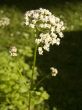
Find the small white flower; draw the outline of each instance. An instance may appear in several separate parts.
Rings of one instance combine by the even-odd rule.
[[[41,14],[44,14],[44,9],[41,8],[39,9]]]
[[[26,23],[25,21],[25,25],[29,25],[29,24],[28,20]]]
[[[25,20],[29,21],[29,17],[27,16],[25,16]]]
[[[17,53],[10,53],[10,55],[16,57],[17,55]]]
[[[56,22],[60,22],[60,19],[57,17],[55,17]],[[63,23],[62,21],[61,23]]]
[[[44,9],[44,14],[49,15],[51,15],[51,12],[48,10]]]
[[[64,36],[62,32],[60,32],[59,35],[60,38],[63,38]]]
[[[44,28],[44,24],[40,24],[39,27]]]
[[[39,15],[38,13],[34,13],[33,16],[34,19],[38,19]]]
[[[41,39],[35,39],[35,43],[38,45],[39,43],[40,45]]]
[[[44,50],[49,51],[49,45],[44,45],[43,48]]]
[[[63,21],[60,22],[61,26],[65,25],[64,24]]]
[[[45,23],[43,28],[50,28],[51,26],[52,25],[48,24]]]
[[[58,73],[58,70],[56,68],[52,67],[50,68],[51,72],[51,75],[55,77]]]
[[[42,47],[38,47],[38,51],[40,55],[43,55],[43,52]]]
[[[53,25],[57,24],[56,23],[55,20],[55,17],[54,16],[50,16],[49,19],[50,23]]]
[[[65,28],[63,25],[61,29],[62,31],[66,29]]]
[[[60,43],[60,39],[58,37],[56,40],[56,44],[59,45]]]
[[[53,45],[57,43],[57,42],[56,38],[52,38],[51,44]]]
[[[56,40],[57,36],[55,33],[51,32],[52,39],[53,38],[55,38]]]
[[[50,21],[49,20],[48,16],[46,16],[44,17],[45,21],[46,22]]]
[[[37,21],[36,20],[32,20],[32,23],[35,24],[36,24]]]
[[[40,14],[40,15],[39,19],[42,20],[43,20],[44,17],[43,14]]]
[[[34,24],[30,24],[28,25],[32,28],[35,28],[35,25]]]
[[[55,31],[55,27],[51,27],[51,32],[54,32]]]
[[[17,48],[14,46],[11,47],[9,52],[11,56],[17,56]]]

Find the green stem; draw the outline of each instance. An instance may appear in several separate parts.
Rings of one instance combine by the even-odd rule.
[[[28,110],[30,110],[30,106],[31,100],[31,92],[29,88],[29,92],[28,103]]]
[[[37,48],[37,44],[35,47],[34,54],[33,65],[32,69],[32,73],[31,86],[31,90],[33,88],[33,84],[34,82],[33,78],[35,71],[36,58]]]
[[[33,88],[34,81],[33,78],[35,71],[36,58],[37,46],[36,44],[35,48],[34,53],[33,65],[32,70],[32,75],[30,87],[29,94],[29,103],[28,110],[30,110],[31,104],[31,92]]]

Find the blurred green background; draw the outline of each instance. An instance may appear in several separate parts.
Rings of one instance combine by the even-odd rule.
[[[7,50],[10,46],[11,45],[15,45],[19,47],[19,46],[23,45],[30,45],[33,49],[33,34],[32,36],[30,32],[30,37],[27,35],[26,35],[29,30],[28,31],[26,27],[23,27],[21,21],[23,21],[24,17],[24,13],[28,10],[36,9],[40,7],[48,9],[54,14],[62,19],[65,23],[66,29],[64,33],[64,37],[61,41],[61,42],[60,46],[55,46],[51,47],[51,51],[48,53],[45,52],[44,56],[38,56],[37,54],[38,59],[37,60],[37,65],[41,72],[42,73],[43,73],[41,77],[42,77],[50,72],[50,67],[53,66],[57,68],[58,68],[59,73],[55,78],[53,77],[47,79],[40,85],[44,86],[50,95],[48,102],[50,109],[51,110],[52,110],[53,107],[57,107],[57,110],[82,110],[82,71],[81,73],[82,65],[82,4],[81,0],[68,0],[70,1],[64,0],[18,0],[3,0],[1,1],[0,2],[0,16],[6,16],[10,18],[12,20],[10,26],[3,31],[2,27],[0,30],[0,51],[1,53],[4,49]],[[3,14],[2,12],[3,9]]]

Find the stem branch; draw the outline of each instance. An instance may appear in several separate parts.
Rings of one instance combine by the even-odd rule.
[[[36,58],[37,46],[38,45],[35,45],[34,56],[33,61],[32,74],[30,87],[29,92],[29,100],[28,98],[29,102],[28,110],[30,110],[31,106],[31,97],[32,99],[31,95],[32,97],[31,92],[32,91],[34,82],[33,78],[35,71]]]

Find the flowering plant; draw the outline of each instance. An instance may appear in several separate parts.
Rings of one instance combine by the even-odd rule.
[[[36,43],[34,54],[34,58],[32,70],[32,76],[31,83],[30,87],[32,91],[33,87],[33,76],[35,72],[34,71],[35,66],[36,62],[36,53],[38,49],[39,54],[42,55],[43,55],[43,50],[49,51],[50,49],[50,45],[55,45],[53,44],[59,45],[60,43],[60,39],[63,38],[63,32],[61,32],[65,29],[63,21],[62,21],[57,17],[56,17],[48,10],[40,8],[40,9],[28,11],[25,14],[25,25],[31,28],[35,31],[35,45]],[[56,76],[58,72],[58,70],[56,68],[52,67],[50,68],[52,72],[52,76]],[[30,110],[31,96],[31,92],[29,92],[29,106],[28,110]]]
[[[33,53],[31,48],[28,46],[27,45],[28,33],[27,31],[23,32],[18,31],[15,33],[17,34],[13,33],[10,34],[12,28],[12,25],[10,29],[10,19],[7,17],[0,17],[0,26],[2,30],[6,27],[8,26],[10,30],[10,32],[7,29],[8,33],[8,37],[10,35],[11,37],[11,38],[15,35],[23,36],[22,35],[24,34],[25,39],[22,37],[23,40],[20,40],[21,42],[23,41],[23,43],[21,46],[13,44],[11,46],[11,42],[10,40],[6,49],[9,49],[9,53],[6,51],[1,51],[0,56],[0,110],[10,110],[8,109],[17,110],[40,110],[44,109],[44,100],[47,100],[49,96],[47,92],[41,87],[37,86],[46,78],[48,77],[43,77],[38,83],[37,78],[38,74],[36,66],[35,67],[36,61],[36,54],[38,49],[39,54],[42,55],[44,50],[49,51],[50,49],[50,45],[54,45],[54,44],[58,45],[60,44],[60,40],[63,36],[63,34],[62,32],[65,28],[63,22],[57,17],[56,17],[48,10],[40,8],[41,9],[35,10],[27,11],[25,15],[25,22],[26,26],[30,27],[29,29],[31,33],[31,29],[35,32],[31,34],[34,35],[35,33],[35,49],[34,54],[33,65],[31,68],[31,63],[27,62],[25,58],[29,58],[33,57]],[[56,76],[58,74],[58,70],[56,68],[52,67],[50,67],[51,73],[52,76]],[[22,45],[24,44],[25,42],[25,45]],[[37,85],[36,83],[37,81]]]

